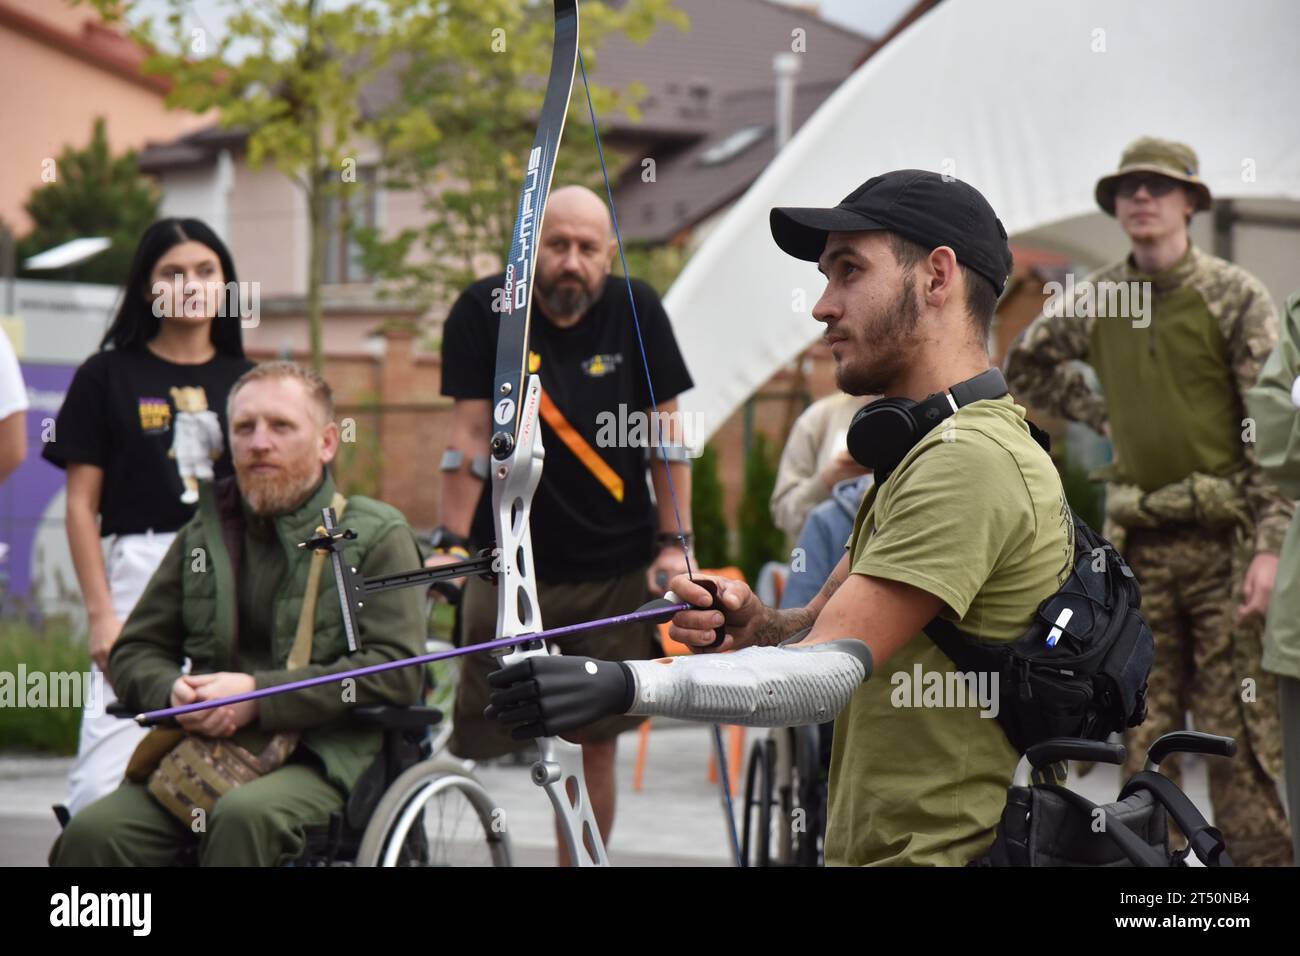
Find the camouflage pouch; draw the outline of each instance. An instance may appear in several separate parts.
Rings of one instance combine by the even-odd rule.
[[[141,783],[146,782],[165,756],[184,739],[186,733],[178,728],[154,727],[139,743],[130,758],[124,775],[126,779]]]
[[[283,765],[297,745],[298,733],[276,733],[260,753],[256,755],[227,738],[210,738],[189,734],[165,755],[149,779],[148,792],[186,826],[191,826],[197,817],[195,810],[201,810],[204,817],[210,814],[217,800],[230,790],[263,776]]]

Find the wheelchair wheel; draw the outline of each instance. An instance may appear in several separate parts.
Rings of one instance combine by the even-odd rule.
[[[768,737],[753,744],[746,774],[745,797],[741,849],[742,865],[764,867],[772,865],[772,810],[776,803],[774,771],[776,758],[775,743]]]
[[[769,731],[769,740],[773,749],[773,794],[776,816],[772,824],[772,854],[776,865],[785,866],[795,864],[796,840],[796,822],[799,818],[799,806],[798,775],[795,763],[797,756],[795,733],[798,728],[775,728]]]
[[[380,801],[364,833],[355,861],[357,866],[512,866],[511,849],[503,818],[479,781],[452,762],[434,759],[411,766],[393,782]]]
[[[815,724],[790,728],[794,754],[791,764],[791,790],[794,795],[793,806],[785,821],[791,844],[791,851],[788,862],[795,866],[816,867],[822,865],[822,846],[827,808],[827,790],[823,778],[819,729]]]

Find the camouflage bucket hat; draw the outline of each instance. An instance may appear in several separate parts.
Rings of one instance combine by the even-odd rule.
[[[1209,189],[1199,177],[1199,163],[1196,153],[1187,145],[1173,141],[1150,137],[1143,137],[1128,145],[1123,152],[1118,170],[1101,178],[1095,187],[1095,198],[1101,208],[1111,216],[1115,216],[1115,193],[1118,182],[1126,174],[1141,172],[1154,173],[1191,185],[1196,193],[1196,212],[1211,209],[1212,199]]]

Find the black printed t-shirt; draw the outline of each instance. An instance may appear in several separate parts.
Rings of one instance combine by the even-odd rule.
[[[181,501],[185,489],[180,470],[182,456],[168,456],[173,449],[178,411],[188,413],[195,422],[207,411],[214,412],[219,423],[219,443],[210,449],[221,454],[212,464],[215,479],[232,475],[225,404],[232,384],[255,363],[218,354],[202,364],[177,364],[159,357],[148,350],[110,350],[92,354],[75,373],[55,423],[54,441],[46,442],[42,457],[63,469],[70,463],[94,464],[105,471],[100,507],[102,536],[178,530],[193,516],[196,505]],[[208,426],[184,430],[210,445],[215,430]]]
[[[657,521],[649,491],[644,447],[629,447],[622,437],[636,438],[628,414],[650,409],[651,400],[624,278],[610,276],[600,297],[575,326],[559,329],[535,307],[530,332],[530,366],[539,374],[544,392],[576,432],[623,482],[621,503],[539,415],[545,452],[543,472],[530,513],[537,578],[552,581],[583,581],[614,577],[645,565],[651,560]],[[457,399],[492,399],[500,315],[492,309],[494,291],[504,286],[503,274],[476,281],[460,295],[445,322],[442,347],[442,394]],[[660,299],[651,286],[634,278],[632,286],[656,399],[663,404],[693,386]],[[495,539],[490,483],[485,481],[470,532],[476,547],[488,547]],[[611,435],[621,440],[608,448]],[[620,436],[619,421],[627,423]]]

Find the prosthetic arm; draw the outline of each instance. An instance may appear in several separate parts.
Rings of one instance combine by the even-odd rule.
[[[608,662],[579,657],[533,658],[489,675],[493,691],[486,715],[515,726],[511,735],[520,740],[570,731],[612,714],[659,715],[694,721],[759,726],[780,726],[819,723],[832,719],[873,671],[872,656],[866,644],[853,638],[808,646],[752,647],[731,654],[668,658],[650,661]]]

